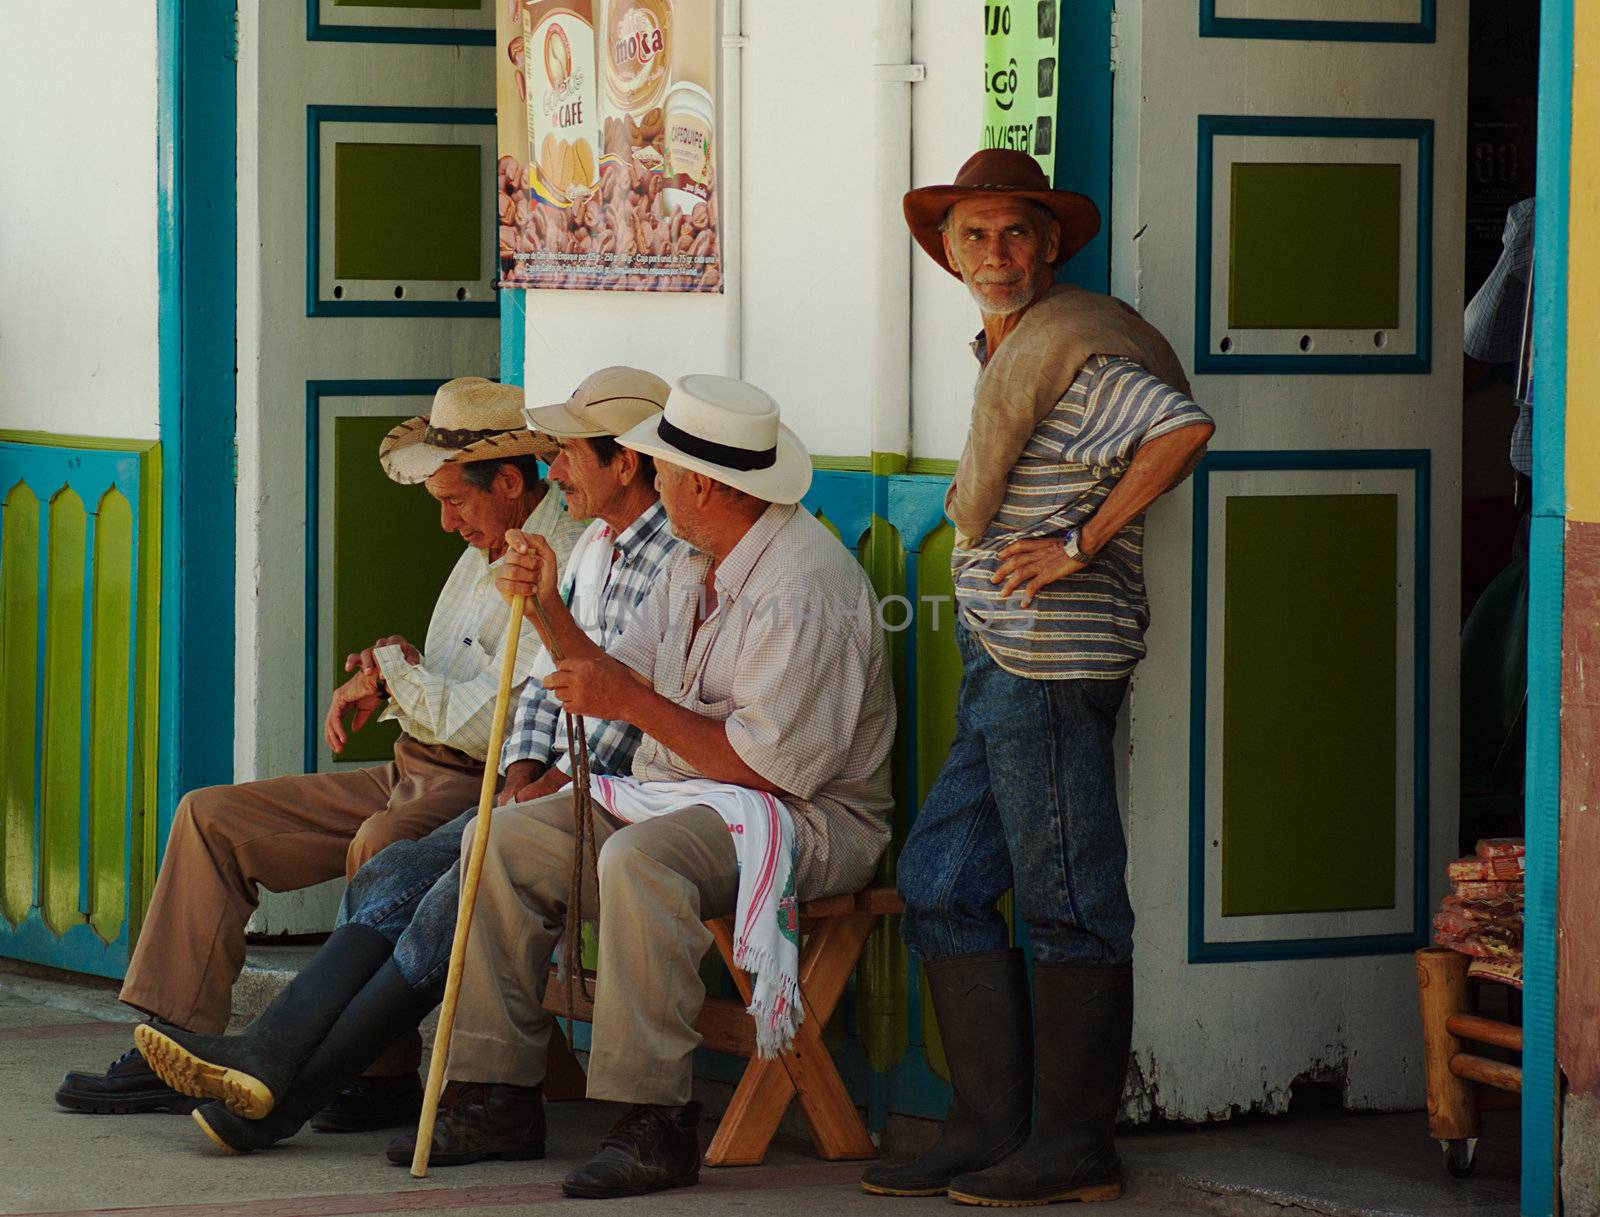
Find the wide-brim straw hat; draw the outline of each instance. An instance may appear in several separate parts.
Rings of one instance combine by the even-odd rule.
[[[1039,163],[1029,154],[1009,149],[983,149],[968,159],[962,166],[953,184],[923,187],[906,193],[903,202],[904,215],[915,239],[934,261],[959,279],[960,271],[948,261],[939,227],[953,204],[972,197],[1001,196],[1030,200],[1048,209],[1061,225],[1060,247],[1052,264],[1059,266],[1088,244],[1099,231],[1101,220],[1097,205],[1085,195],[1052,188]]]
[[[673,385],[662,414],[645,420],[617,439],[619,443],[654,458],[695,471],[769,503],[792,504],[803,498],[813,478],[809,453],[796,435],[780,422],[777,402],[758,387],[734,378],[705,374],[681,376]]]
[[[463,463],[531,455],[548,462],[559,452],[554,442],[527,429],[523,415],[523,389],[477,377],[461,377],[445,383],[436,391],[431,411],[392,428],[380,444],[380,461],[388,477],[401,484],[421,483],[449,462]]]
[[[526,407],[523,412],[528,426],[536,431],[565,438],[617,437],[663,411],[670,392],[668,382],[650,372],[626,366],[613,366],[596,371],[583,380],[566,402],[538,407]]]

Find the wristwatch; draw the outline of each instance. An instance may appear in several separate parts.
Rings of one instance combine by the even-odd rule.
[[[1080,530],[1075,528],[1068,532],[1063,542],[1063,548],[1066,554],[1071,560],[1086,565],[1092,561],[1097,554],[1084,552],[1079,546]]]

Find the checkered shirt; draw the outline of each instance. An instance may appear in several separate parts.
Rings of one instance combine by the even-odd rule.
[[[612,541],[610,528],[601,520],[594,521],[576,544],[567,567],[565,594],[576,622],[602,649],[610,649],[633,616],[640,613],[651,588],[682,545],[671,533],[666,514],[658,500]],[[533,760],[548,764],[566,749],[566,729],[559,700],[535,678],[524,685],[500,759],[500,773],[519,760]],[[639,728],[623,721],[585,717],[589,753],[594,772],[627,776],[640,740]],[[585,550],[594,544],[610,547],[613,556],[598,605],[588,602],[591,593],[576,583],[577,572],[584,566]]]

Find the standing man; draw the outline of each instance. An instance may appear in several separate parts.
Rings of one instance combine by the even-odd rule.
[[[345,660],[354,675],[334,692],[323,729],[334,754],[376,713],[401,724],[393,762],[371,768],[279,778],[192,791],[179,803],[152,901],[120,994],[122,1001],[179,1028],[212,1036],[224,1030],[231,1011],[231,988],[245,961],[245,925],[258,904],[258,887],[284,892],[350,874],[390,843],[425,836],[478,798],[509,612],[494,586],[510,527],[545,535],[563,563],[582,529],[538,475],[537,454],[555,450],[524,427],[521,389],[466,376],[439,388],[431,412],[393,429],[381,444],[379,457],[389,478],[404,484],[423,483],[440,505],[440,525],[469,544],[444,586],[430,621],[424,652],[396,634]],[[101,1074],[68,1073],[55,1098],[73,1110],[115,1114],[193,1106],[157,1078],[136,1051],[128,1051]],[[525,680],[538,647],[528,627],[518,681]],[[392,1096],[383,1119],[388,1124],[404,1096]],[[395,553],[397,577],[405,578],[404,551]]]
[[[973,348],[981,366],[967,442],[945,504],[958,533],[953,558],[962,671],[954,742],[897,863],[905,941],[924,964],[951,1072],[954,1097],[937,1144],[911,1163],[875,1165],[862,1176],[866,1191],[889,1195],[948,1195],[963,1203],[1002,1206],[1119,1196],[1121,1172],[1112,1139],[1132,1040],[1132,914],[1125,881],[1126,848],[1116,800],[1113,734],[1131,671],[1143,654],[1148,613],[1141,558],[1144,510],[1194,468],[1214,427],[1196,404],[1169,343],[1119,300],[1053,282],[1053,272],[1098,232],[1099,212],[1088,197],[1053,189],[1031,156],[1011,150],[985,150],[966,161],[954,184],[910,191],[903,202],[908,224],[923,250],[967,285],[983,316]],[[1012,888],[1033,947],[1032,1014],[1026,969],[995,903]]]

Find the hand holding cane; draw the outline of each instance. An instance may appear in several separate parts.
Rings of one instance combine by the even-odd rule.
[[[426,1175],[462,975],[466,945],[489,836],[498,765],[524,613],[524,596],[516,595],[512,602],[477,816],[474,839],[463,879],[447,977],[419,1122],[411,1175],[421,1178]]]

